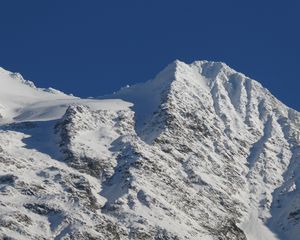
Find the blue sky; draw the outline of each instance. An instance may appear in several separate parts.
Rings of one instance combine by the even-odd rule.
[[[237,70],[259,81],[277,97],[289,106],[300,110],[300,79],[299,75],[300,65],[300,1],[258,0],[249,1],[233,0],[211,0],[207,1],[197,0],[117,0],[43,0],[10,0],[1,2],[0,27],[0,66],[12,71],[19,71],[26,79],[33,80],[38,86],[45,87],[50,86],[80,96],[97,96],[112,92],[128,84],[145,81],[151,78],[175,58],[189,63],[195,60],[209,60],[222,61]]]

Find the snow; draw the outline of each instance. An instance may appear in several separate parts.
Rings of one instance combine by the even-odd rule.
[[[175,61],[169,65],[162,71],[152,80],[147,81],[146,83],[142,83],[131,86],[131,87],[127,86],[119,91],[111,95],[105,96],[99,98],[119,98],[134,104],[132,108],[136,115],[136,125],[137,131],[141,131],[144,125],[149,121],[152,116],[154,111],[158,108],[161,102],[162,93],[167,92],[172,82],[175,78],[175,70],[177,62]]]
[[[82,99],[69,95],[67,95],[59,91],[52,88],[46,89],[40,89],[35,87],[34,84],[28,81],[24,80],[20,74],[12,73],[3,69],[0,69],[0,103],[1,101],[0,112],[3,118],[2,122],[10,122],[17,121],[15,122],[34,121],[47,121],[61,118],[64,114],[68,106],[74,104],[81,104],[89,106],[93,110],[107,109],[116,110],[121,110],[128,109],[132,104],[126,102],[118,99],[112,99],[100,101],[101,100]]]
[[[258,211],[255,209],[251,209],[249,212],[249,214],[248,219],[245,220],[240,227],[245,231],[246,235],[248,240],[266,240],[266,239],[270,240],[274,240],[279,239],[275,234],[271,232],[269,228],[267,228],[265,224],[261,221],[255,212]]]
[[[0,68],[0,237],[13,237],[17,239],[32,239],[36,238],[59,239],[70,237],[77,239],[93,238],[100,239],[240,239],[294,239],[299,236],[300,200],[299,187],[300,171],[299,167],[300,147],[299,134],[300,114],[284,105],[259,83],[219,62],[199,61],[188,64],[175,60],[153,79],[146,82],[123,88],[114,94],[97,98],[82,99],[51,88],[47,89],[37,88],[32,82],[24,80],[21,75]]]

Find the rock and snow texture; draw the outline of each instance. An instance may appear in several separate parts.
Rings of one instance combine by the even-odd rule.
[[[281,103],[257,82],[219,62],[197,61],[190,65],[176,60],[150,81],[125,88],[114,94],[97,99],[80,99],[53,89],[37,89],[32,82],[26,81],[19,75],[0,69],[0,239],[196,239],[250,239],[297,239],[300,235],[300,141],[299,137],[300,123],[300,114]]]

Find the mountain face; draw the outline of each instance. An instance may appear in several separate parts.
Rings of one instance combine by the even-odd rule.
[[[297,239],[300,235],[300,137],[300,113],[284,105],[259,83],[219,62],[197,61],[191,64],[175,61],[158,74],[153,80],[122,89],[115,94],[94,99],[80,99],[53,89],[40,89],[17,74],[0,69],[0,238],[5,239],[174,239],[234,240]]]

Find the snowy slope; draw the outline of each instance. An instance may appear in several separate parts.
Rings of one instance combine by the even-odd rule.
[[[5,123],[19,121],[17,122],[28,121],[44,121],[57,119],[63,116],[68,106],[74,104],[83,104],[88,106],[95,110],[102,109],[111,109],[115,110],[128,108],[132,104],[128,103],[124,103],[118,99],[114,100],[100,101],[88,99],[80,99],[71,95],[67,95],[59,91],[52,88],[44,89],[38,88],[31,82],[23,79],[23,77],[18,73],[12,73],[1,68],[0,69],[0,103],[1,103],[0,107],[1,121]]]
[[[124,88],[112,95],[95,100],[77,98],[52,89],[39,89],[19,75],[0,69],[0,124],[0,236],[16,239],[251,239],[296,239],[300,234],[299,163],[300,151],[299,144],[300,114],[281,103],[257,82],[219,62],[197,61],[191,64],[175,61],[168,66],[153,79],[147,82]]]

